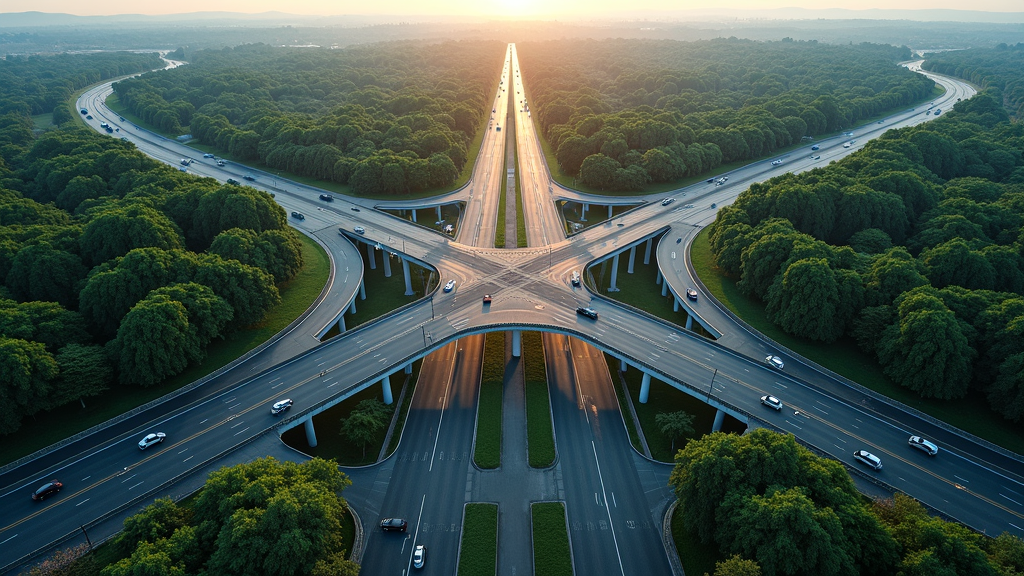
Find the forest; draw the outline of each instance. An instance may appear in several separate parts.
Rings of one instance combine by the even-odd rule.
[[[531,106],[563,172],[576,176],[586,186],[613,191],[641,191],[649,183],[674,182],[712,170],[721,164],[763,157],[805,139],[834,132],[870,117],[905,107],[932,94],[934,82],[895,64],[910,57],[908,48],[868,44],[841,46],[795,41],[756,42],[732,38],[689,43],[627,40],[570,40],[516,44]]]
[[[718,548],[728,559],[718,564],[713,576],[892,576],[1014,576],[1024,573],[1024,540],[1007,533],[990,538],[956,523],[933,517],[919,502],[903,494],[866,503],[841,463],[812,454],[791,436],[760,428],[743,435],[714,433],[689,442],[678,454],[669,482],[674,488],[684,529],[695,539]]]
[[[446,187],[454,183],[468,161],[469,145],[481,130],[496,86],[506,45],[498,42],[396,42],[335,50],[274,48],[256,44],[218,50],[202,50],[191,54],[189,65],[119,82],[113,86],[120,101],[143,120],[170,134],[188,133],[237,161],[255,162],[305,176],[349,185],[355,195],[396,195]]]
[[[995,87],[1001,91],[1004,105],[1010,110],[1011,116],[1018,119],[1024,116],[1024,42],[1019,42],[1013,45],[1002,43],[991,49],[978,49],[944,52],[932,55],[922,64],[923,69],[961,78],[983,88]]]
[[[1024,207],[1024,124],[1010,123],[998,88],[989,88],[933,121],[913,127],[889,131],[856,154],[810,172],[784,175],[752,186],[718,214],[708,233],[717,267],[738,281],[738,289],[765,302],[768,318],[788,333],[827,343],[849,336],[878,361],[884,373],[894,382],[927,398],[949,400],[982,393],[996,413],[1017,423],[1024,417]]]
[[[53,119],[66,118],[57,128],[35,137],[25,108],[0,115],[0,312],[0,435],[17,431],[24,417],[103,393],[112,386],[152,386],[204,359],[208,342],[255,323],[280,300],[277,285],[292,278],[302,266],[300,239],[287,225],[285,213],[268,194],[247,187],[225,186],[214,180],[197,178],[146,157],[129,143],[76,125],[66,100],[53,107]],[[39,77],[52,77],[57,86],[62,73],[72,73],[76,79],[97,79],[112,69],[107,55],[98,55],[95,70],[87,57],[72,68],[61,58],[36,60]],[[153,64],[149,56],[133,56],[138,67]],[[32,91],[20,99],[29,102]]]

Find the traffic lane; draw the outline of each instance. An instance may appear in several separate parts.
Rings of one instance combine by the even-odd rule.
[[[633,451],[624,427],[622,416],[607,363],[601,351],[581,340],[570,338],[570,346],[582,395],[586,402],[595,443],[595,459],[599,464],[603,503],[609,513],[610,525],[620,556],[621,565],[625,574],[673,574],[661,539],[661,519],[650,515],[648,503],[643,492],[636,488],[642,485],[632,455]]]

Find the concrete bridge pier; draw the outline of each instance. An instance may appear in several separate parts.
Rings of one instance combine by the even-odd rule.
[[[361,278],[360,280],[359,289],[359,295],[361,300],[365,300],[366,298],[365,280]]]
[[[373,245],[368,243],[367,246],[367,250],[370,270],[375,270],[376,266],[375,249]]]
[[[317,440],[314,427],[312,416],[308,416],[304,422],[304,426],[306,435],[307,442],[309,447],[313,448],[317,446]]]
[[[392,274],[391,270],[390,261],[390,256],[386,249],[383,252],[382,256],[384,272],[385,277],[390,278]]]
[[[717,409],[716,413],[712,428],[712,432],[720,432],[724,421],[725,411],[724,413],[721,409]]]
[[[353,299],[349,307],[349,313],[351,314],[355,314],[356,312],[356,303],[355,299]]]
[[[678,312],[680,306],[680,302],[678,298],[674,296],[673,299],[673,312]]]
[[[685,328],[688,330],[692,330],[693,322],[693,315],[688,312],[687,320],[686,323]]]
[[[403,270],[405,285],[405,296],[411,296],[415,294],[412,289],[411,280],[411,276],[409,264],[408,260],[404,258],[401,258]]]
[[[440,221],[442,217],[441,216],[441,207],[439,204],[436,208],[437,220]]]
[[[411,213],[411,219],[413,223],[417,223],[417,210],[412,208]]]
[[[653,241],[653,238],[649,238],[646,244],[644,257],[643,264],[645,265],[649,265]]]
[[[634,267],[636,251],[636,245],[630,247],[627,271],[628,274],[634,274]]]
[[[651,375],[645,371],[643,374],[641,388],[639,398],[640,403],[646,404],[648,402],[651,380]]]
[[[660,269],[657,271],[656,278],[656,285],[662,285],[663,281],[663,277],[661,272]],[[661,295],[664,296],[664,293]]]
[[[626,373],[624,372],[626,372],[628,368],[628,364],[625,359],[620,359],[620,372]]]
[[[337,322],[339,333],[343,333],[347,330],[345,322],[344,313],[339,315]]]
[[[517,330],[512,331],[512,356],[517,358],[521,356],[521,331]]]
[[[608,219],[612,219],[613,215],[613,207],[612,205],[608,205]]]
[[[618,292],[619,290],[616,284],[617,280],[617,273],[619,262],[619,253],[616,253],[613,258],[612,262],[611,281],[610,286],[608,290],[610,292]]]
[[[411,361],[404,366],[404,374],[409,375],[411,375],[413,370],[413,365]]]
[[[383,400],[386,405],[389,405],[393,403],[393,399],[390,382],[390,375],[385,375],[381,381]]]
[[[582,204],[581,215],[581,222],[583,222],[587,221],[586,218],[586,214],[589,208],[589,206],[586,202]]]

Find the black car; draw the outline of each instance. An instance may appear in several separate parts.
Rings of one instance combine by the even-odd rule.
[[[293,211],[291,214],[292,217],[298,220],[304,220],[305,217],[302,213]]]
[[[62,489],[63,485],[60,481],[54,479],[38,488],[31,496],[33,501],[41,501],[49,496],[57,493]]]
[[[386,518],[381,521],[380,525],[383,531],[395,531],[406,532],[408,524],[406,520],[399,518]]]
[[[577,314],[582,315],[595,320],[598,319],[598,312],[592,308],[588,307],[578,307],[576,310]]]
[[[254,176],[250,175],[246,174],[248,175],[243,176],[243,179],[247,181],[255,181],[256,179]]]
[[[329,202],[333,201],[334,199],[333,195],[329,194],[320,194],[319,196],[320,200],[321,200]]]
[[[241,183],[236,180],[230,178],[226,180],[226,184],[231,185],[237,186]]]
[[[84,109],[84,108],[80,110],[81,114],[85,115],[89,114],[88,113],[87,109]]]

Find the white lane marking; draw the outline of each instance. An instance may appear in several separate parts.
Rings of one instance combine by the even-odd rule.
[[[240,421],[240,422],[230,427],[230,429],[233,429],[245,423],[243,422],[245,421]]]
[[[1016,501],[1001,493],[999,495],[1002,497],[1019,506],[1021,505],[1021,503]]]
[[[91,500],[91,498],[87,498],[81,502],[75,505],[77,506],[75,507],[80,506],[90,500]]]
[[[238,404],[236,404],[228,408],[230,410],[228,411],[233,410],[242,404],[240,403]]]
[[[202,424],[208,421],[208,419],[204,419],[199,423]]]
[[[245,427],[247,428],[244,428],[238,432],[233,435],[236,436],[245,432],[249,429],[249,427]]]
[[[85,482],[84,481],[89,479],[90,477],[91,479],[91,475],[90,475],[83,478],[79,481],[81,482]]]
[[[194,458],[194,454],[193,456],[189,456],[189,457],[183,460],[183,462],[186,462]]]
[[[284,385],[286,383],[283,381],[271,387],[271,389],[275,389],[280,386]]]
[[[137,476],[137,474],[133,474],[133,475],[123,480],[122,483],[124,483],[133,478],[136,476]]]
[[[451,364],[449,368],[449,376],[445,391],[444,398],[440,412],[439,420],[434,443],[428,472],[432,471],[433,461],[433,452],[436,452],[437,443],[439,438],[441,426],[445,412],[444,408],[446,401],[454,375],[454,365],[458,354],[453,352]]]
[[[625,575],[622,563],[621,556],[617,542],[617,538],[615,533],[613,520],[611,516],[610,508],[606,508],[610,527],[617,556],[620,569],[620,574]],[[607,500],[607,495],[603,481],[603,477],[596,449],[596,445],[592,439],[592,448],[599,477],[599,481],[601,485],[602,492],[605,496],[605,500]]]
[[[143,483],[144,483],[144,481],[140,481],[140,482],[136,484],[131,487],[128,488],[128,490],[131,490],[137,487]]]
[[[0,541],[0,545],[4,544],[9,541],[17,537],[19,535],[17,534],[12,535],[12,536],[1,542]]]
[[[970,481],[963,478],[958,476],[959,475],[954,475],[954,477],[966,483],[970,483],[968,482]]]
[[[416,528],[413,535],[412,540],[414,543],[418,538],[418,533],[420,529],[420,525],[422,520],[422,513],[425,502],[425,493],[421,500],[421,505],[417,519]],[[407,567],[404,573],[408,574],[412,566],[412,552],[410,554]],[[405,541],[409,540],[407,538],[403,540],[402,551],[404,554]]]
[[[613,506],[617,508],[617,504],[614,492],[612,492],[611,497],[612,495]]]
[[[236,398],[237,397],[233,396],[231,398],[224,400],[221,402],[227,403],[235,400]]]

